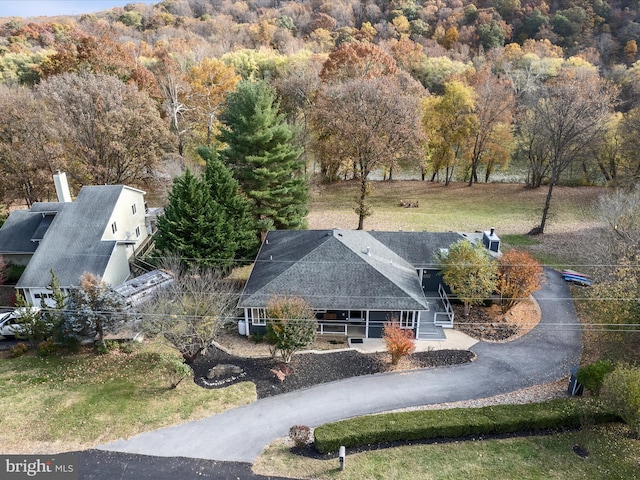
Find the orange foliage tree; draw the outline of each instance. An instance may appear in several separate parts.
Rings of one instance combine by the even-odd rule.
[[[498,281],[498,286],[501,296],[501,305],[503,314],[507,312],[522,300],[526,298],[540,288],[542,280],[543,270],[540,264],[527,252],[516,249],[506,251],[499,260]]]
[[[387,350],[391,355],[392,364],[396,366],[401,358],[410,354],[415,350],[415,345],[414,332],[410,329],[405,329],[401,328],[399,323],[395,318],[390,321],[384,323],[383,338]]]

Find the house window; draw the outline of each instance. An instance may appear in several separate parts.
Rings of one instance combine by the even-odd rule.
[[[117,231],[117,225],[115,221],[111,224],[112,233],[115,234]]]
[[[414,328],[414,312],[412,311],[401,311],[400,314],[400,320],[399,318],[400,327],[406,329],[410,329]]]
[[[252,325],[262,326],[266,326],[266,313],[265,309],[261,308],[251,308]]]
[[[140,228],[141,227],[137,226],[135,231],[136,233],[136,237],[139,237],[140,235]]]
[[[136,204],[132,204],[131,207],[133,216],[134,215],[135,215],[137,211],[137,209]]]

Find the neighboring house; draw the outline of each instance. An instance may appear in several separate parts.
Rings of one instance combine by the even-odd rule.
[[[412,329],[418,338],[427,338],[438,333],[436,327],[452,327],[453,315],[434,254],[462,239],[483,243],[493,256],[499,256],[500,241],[493,230],[481,233],[388,232],[336,230],[286,230],[268,232],[256,260],[238,305],[244,312],[246,335],[265,332],[266,326],[266,306],[273,295],[302,297],[314,308],[318,322],[318,333],[359,337],[381,337],[384,323],[395,318],[403,328]]]
[[[109,285],[119,285],[130,277],[129,259],[149,235],[146,223],[144,191],[121,185],[83,186],[76,199],[72,202],[64,174],[58,173],[55,178],[59,202],[35,203],[30,210],[19,210],[12,212],[0,230],[0,252],[10,263],[27,265],[16,287],[30,304],[39,305],[42,297],[51,298],[49,288],[52,269],[59,279],[62,289],[67,292],[78,286],[82,273],[89,272],[98,275]]]

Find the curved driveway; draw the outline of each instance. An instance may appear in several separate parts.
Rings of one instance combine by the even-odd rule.
[[[581,351],[581,333],[568,287],[558,272],[546,270],[547,283],[535,295],[542,312],[542,321],[531,332],[512,342],[505,344],[478,343],[472,349],[478,356],[476,362],[459,366],[382,374],[352,378],[268,398],[201,420],[145,433],[127,440],[123,439],[98,447],[103,450],[171,457],[185,457],[224,461],[253,462],[265,446],[276,438],[286,436],[290,427],[297,424],[313,426],[350,417],[407,407],[487,397],[516,390],[533,385],[557,380],[567,375],[571,367],[579,363]]]

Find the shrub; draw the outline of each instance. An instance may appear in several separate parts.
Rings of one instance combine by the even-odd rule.
[[[606,375],[612,371],[615,367],[612,362],[605,360],[599,360],[591,364],[579,368],[576,376],[578,381],[593,396],[599,396],[601,388],[603,384]]]
[[[263,333],[257,332],[250,336],[250,338],[254,343],[259,344],[264,342],[265,340],[265,336]]]
[[[282,297],[274,296],[267,303],[267,342],[277,350],[285,363],[289,363],[294,353],[312,343],[315,339],[317,324],[312,307],[303,299],[298,297]]]
[[[186,378],[192,375],[193,371],[190,366],[185,363],[182,359],[170,354],[159,354],[160,365],[165,379],[168,381],[170,389],[174,389]]]
[[[622,418],[625,423],[629,426],[636,437],[640,437],[640,368],[626,365],[619,365],[610,373],[606,377],[603,383],[602,390],[602,399],[605,405]]]
[[[10,348],[9,353],[12,358],[16,358],[24,355],[28,352],[29,348],[26,344],[21,342]]]
[[[58,347],[54,342],[53,338],[50,338],[45,341],[39,343],[37,348],[38,350],[38,355],[45,357],[50,356],[56,353]]]
[[[393,413],[360,417],[327,424],[317,427],[314,433],[316,449],[323,453],[335,451],[342,445],[350,447],[399,441],[407,441],[440,438],[457,438],[474,435],[514,433],[524,431],[536,431],[561,428],[578,428],[584,415],[583,410],[588,408],[590,417],[596,423],[618,421],[618,416],[595,404],[580,402],[573,400],[556,400],[551,402],[523,405],[504,405],[467,409],[433,410]]]
[[[393,365],[397,365],[401,358],[410,354],[415,350],[415,343],[413,331],[408,329],[402,329],[397,321],[393,320],[384,324],[383,337],[387,352],[391,353],[391,360]]]
[[[295,425],[290,428],[289,432],[289,436],[294,444],[295,448],[301,449],[305,447],[310,443],[311,439],[311,431],[310,427],[302,425]]]

